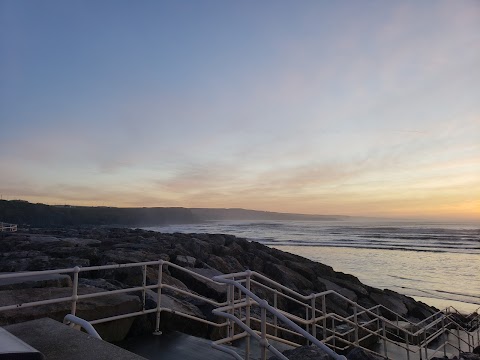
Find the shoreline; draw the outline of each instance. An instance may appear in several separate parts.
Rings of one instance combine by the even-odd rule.
[[[475,270],[470,271],[470,267],[464,268],[462,274],[452,272],[452,267],[459,262],[458,257],[466,258],[470,260],[463,262],[475,265],[476,254],[453,254],[435,253],[429,257],[419,258],[414,256],[410,257],[400,254],[374,249],[357,249],[348,253],[337,247],[312,247],[274,246],[274,248],[301,256],[317,262],[332,266],[335,271],[353,274],[360,279],[363,283],[376,288],[389,289],[421,301],[442,310],[449,306],[454,306],[459,311],[472,312],[480,307],[477,301],[480,299],[476,294],[477,289],[472,291],[472,287],[479,286],[475,281],[474,276]],[[455,286],[455,293],[451,293],[451,298],[446,298],[444,290]]]
[[[443,311],[447,307],[451,306],[455,308],[459,312],[465,315],[469,315],[476,311],[480,309],[480,304],[476,304],[458,301],[446,299],[441,299],[428,297],[418,296],[410,296],[417,301],[419,301]]]

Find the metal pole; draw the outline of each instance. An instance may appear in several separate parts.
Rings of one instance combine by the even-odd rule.
[[[308,306],[309,305],[305,304],[305,321],[306,319],[305,328],[306,332],[309,332],[309,322],[308,324],[309,314]],[[310,345],[310,343],[308,339],[305,339],[305,345]]]
[[[312,310],[311,322],[312,330],[312,336],[316,338],[316,301],[316,297],[314,296],[312,296],[311,304]]]
[[[384,354],[387,359],[388,359],[388,353],[387,346],[386,335],[385,322],[386,321],[382,320],[382,334],[384,346]]]
[[[261,309],[261,339],[260,343],[261,347],[261,360],[266,360],[266,348],[267,344],[266,337],[266,310],[263,306]]]
[[[359,338],[358,325],[358,321],[357,306],[354,306],[354,314],[355,332],[355,345],[358,346],[359,344]]]
[[[448,340],[448,334],[446,334],[445,327],[445,317],[442,317],[442,340],[444,341],[443,350],[445,359],[447,356],[446,354],[445,336],[447,336],[447,338],[446,340]]]
[[[74,269],[73,280],[73,288],[72,299],[71,312],[72,315],[76,315],[76,309],[78,298],[78,283],[80,267],[75,265]]]
[[[335,319],[333,316],[332,321],[332,329],[333,339],[332,344],[333,342],[333,348],[336,349],[336,336],[335,323]]]
[[[246,296],[246,324],[249,329],[250,327],[250,313],[251,309],[250,302],[250,298],[247,293]],[[245,360],[249,360],[250,356],[250,343],[251,337],[249,333],[247,332],[246,342],[245,349]],[[251,286],[251,271],[247,271],[246,282],[246,287],[250,292]]]
[[[399,330],[400,332],[399,327],[399,317],[397,313],[396,318],[397,334],[398,337],[399,335]]]
[[[427,338],[427,332],[425,327],[424,330],[424,345],[425,355],[425,359],[428,359],[428,355]]]
[[[274,334],[277,338],[278,334],[278,320],[276,314],[274,316]],[[274,308],[277,309],[278,309],[278,298],[277,300],[278,294],[278,292],[275,288],[274,293]]]
[[[162,284],[163,264],[163,260],[159,260],[158,270],[157,289],[157,299],[156,324],[155,328],[154,335],[161,335],[162,333],[159,328],[160,324],[161,310],[161,302]]]
[[[231,293],[230,300],[231,312],[230,312],[234,317],[235,315],[235,307],[234,309],[235,301],[235,287],[232,285],[231,284],[229,289]],[[232,321],[230,323],[230,328],[229,332],[231,337],[233,337],[235,333],[235,323],[236,322]],[[235,281],[234,277],[232,280]]]
[[[407,356],[407,360],[410,360],[410,356],[409,343],[409,336],[407,332],[405,332],[405,340]]]
[[[461,355],[461,346],[460,331],[459,327],[457,325],[457,334],[458,342],[459,358]]]
[[[322,295],[322,307],[323,325],[323,339],[326,339],[327,335],[326,329],[327,331],[326,314],[326,295]]]
[[[143,265],[142,268],[142,285],[143,289],[142,294],[142,309],[145,310],[146,302],[146,276],[147,272],[146,265]]]
[[[231,305],[231,289],[232,285],[228,283],[227,288],[227,302],[230,307]],[[228,317],[227,320],[227,329],[226,336],[227,338],[231,337],[230,330],[231,332],[231,327],[230,325],[231,321]],[[229,308],[228,313],[231,313],[231,311]]]

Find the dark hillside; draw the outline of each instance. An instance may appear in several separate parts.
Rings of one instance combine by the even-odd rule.
[[[131,208],[97,207],[55,206],[40,204],[35,204],[24,201],[17,200],[13,201],[0,200],[0,221],[37,227],[67,226],[88,225],[112,225],[135,226],[151,226],[167,224],[192,223],[197,220],[189,209],[181,208]]]

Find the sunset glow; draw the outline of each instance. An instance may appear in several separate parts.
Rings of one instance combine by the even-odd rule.
[[[47,1],[4,1],[0,2],[0,192],[6,200],[18,199],[53,204],[135,207],[163,206],[244,208],[283,212],[470,220],[480,219],[480,1],[329,2],[325,1],[161,1]]]

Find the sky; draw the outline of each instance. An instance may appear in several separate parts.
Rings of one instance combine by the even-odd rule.
[[[280,1],[228,1],[214,0],[138,1],[0,0],[0,196],[8,200],[19,199],[50,204],[134,207],[159,206],[243,208],[283,212],[419,218],[480,220],[480,1]]]

